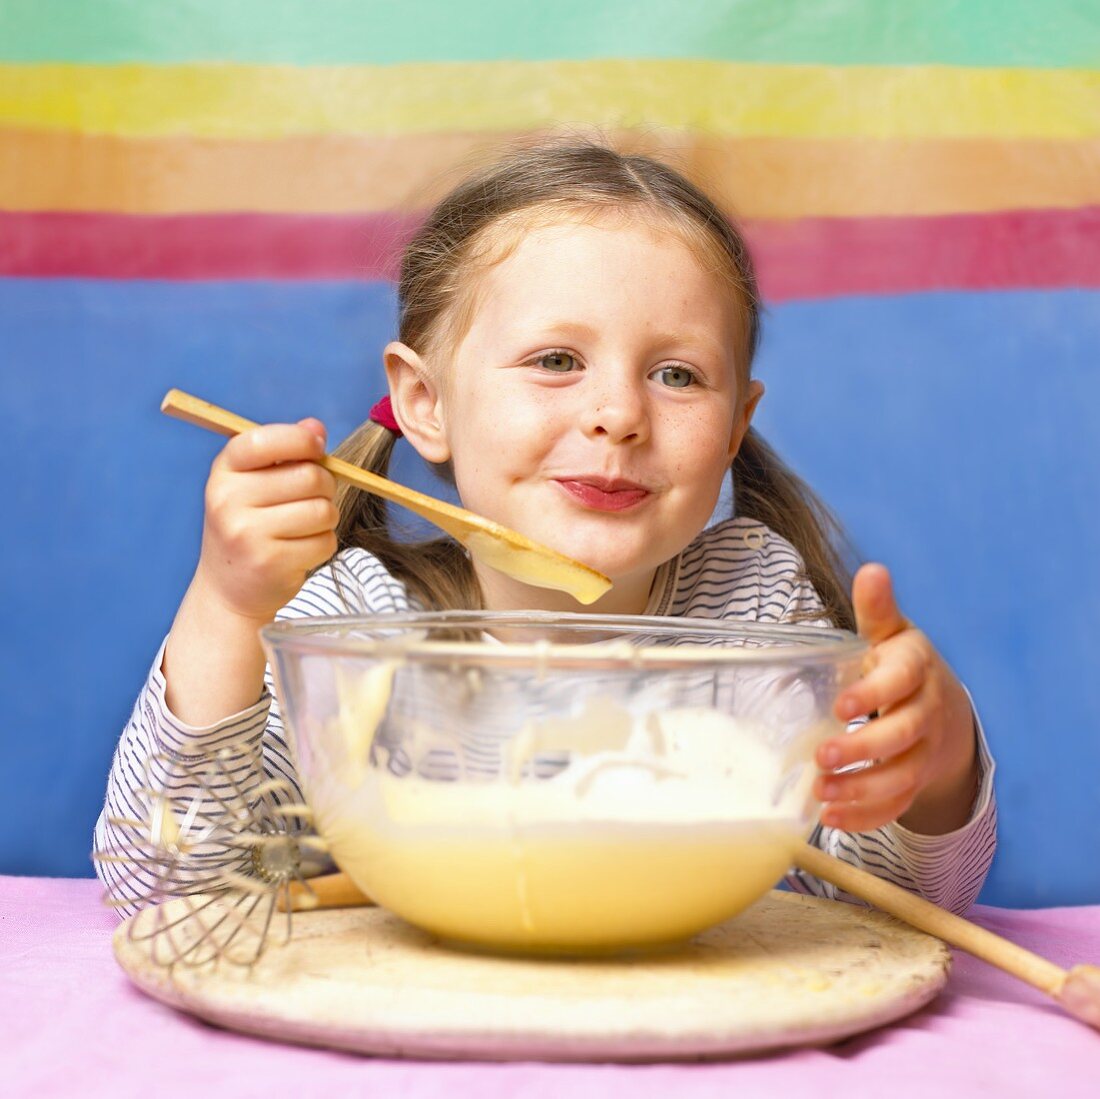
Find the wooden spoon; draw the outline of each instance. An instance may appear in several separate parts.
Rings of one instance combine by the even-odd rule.
[[[451,535],[483,563],[525,583],[567,592],[581,604],[591,604],[610,589],[611,581],[599,572],[479,515],[406,487],[330,455],[325,455],[318,462],[336,476],[368,492],[409,509]],[[162,401],[161,410],[171,416],[231,437],[256,427],[256,423],[176,389],[170,389]]]
[[[1100,965],[1079,964],[1068,970],[895,885],[831,856],[808,844],[802,844],[796,851],[793,862],[802,869],[885,911],[903,921],[981,959],[1031,985],[1055,999],[1067,1012],[1100,1030]]]
[[[903,921],[1006,972],[1052,997],[1071,1015],[1100,1030],[1100,965],[1079,964],[1067,971],[1048,960],[865,871],[852,866],[809,845],[801,843],[794,856],[795,865]],[[290,906],[294,911],[314,908],[353,907],[374,904],[343,872],[310,879],[308,887],[293,882],[290,888]],[[285,909],[281,898],[279,908]]]

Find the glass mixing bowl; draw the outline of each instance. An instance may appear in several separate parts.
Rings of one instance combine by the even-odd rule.
[[[406,920],[445,939],[504,950],[580,952],[621,950],[678,941],[738,913],[776,884],[790,867],[793,847],[808,836],[820,808],[812,796],[815,746],[841,727],[831,713],[837,692],[857,676],[865,644],[848,632],[809,626],[771,626],[692,619],[531,613],[437,612],[281,621],[262,631],[307,803],[337,863],[371,898]]]

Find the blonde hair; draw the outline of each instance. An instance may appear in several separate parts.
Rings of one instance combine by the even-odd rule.
[[[519,149],[459,185],[436,206],[404,250],[398,287],[399,339],[427,360],[460,341],[469,325],[476,299],[477,272],[499,261],[519,239],[518,232],[540,219],[641,214],[676,232],[728,287],[739,314],[739,345],[735,350],[739,392],[745,394],[760,336],[760,303],[752,261],[741,233],[705,194],[670,166],[646,156],[624,155],[604,144],[572,141]],[[825,616],[838,625],[854,629],[841,527],[823,504],[751,427],[731,465],[735,516],[753,517],[792,543],[803,558],[805,575],[821,597]],[[341,483],[335,499],[341,516],[337,529],[339,545],[367,548],[428,609],[475,608],[483,605],[475,573],[463,549],[449,538],[407,544],[392,537],[385,501]],[[368,420],[335,451],[344,459],[385,476],[396,436]]]

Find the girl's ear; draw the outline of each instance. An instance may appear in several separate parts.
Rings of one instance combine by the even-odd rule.
[[[749,381],[747,396],[735,421],[734,428],[731,434],[728,455],[731,462],[736,455],[743,439],[749,428],[755,410],[764,393],[764,384],[758,380],[753,379]]]
[[[405,344],[396,341],[388,344],[384,351],[384,363],[389,385],[392,409],[404,435],[425,460],[434,464],[442,464],[450,459],[450,451],[446,436],[439,392],[420,356]]]

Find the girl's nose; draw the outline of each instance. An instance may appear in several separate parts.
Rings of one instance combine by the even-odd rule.
[[[644,441],[649,436],[649,413],[641,388],[629,382],[613,385],[602,385],[591,390],[582,418],[582,427],[586,435],[597,437],[602,436],[615,443]]]

